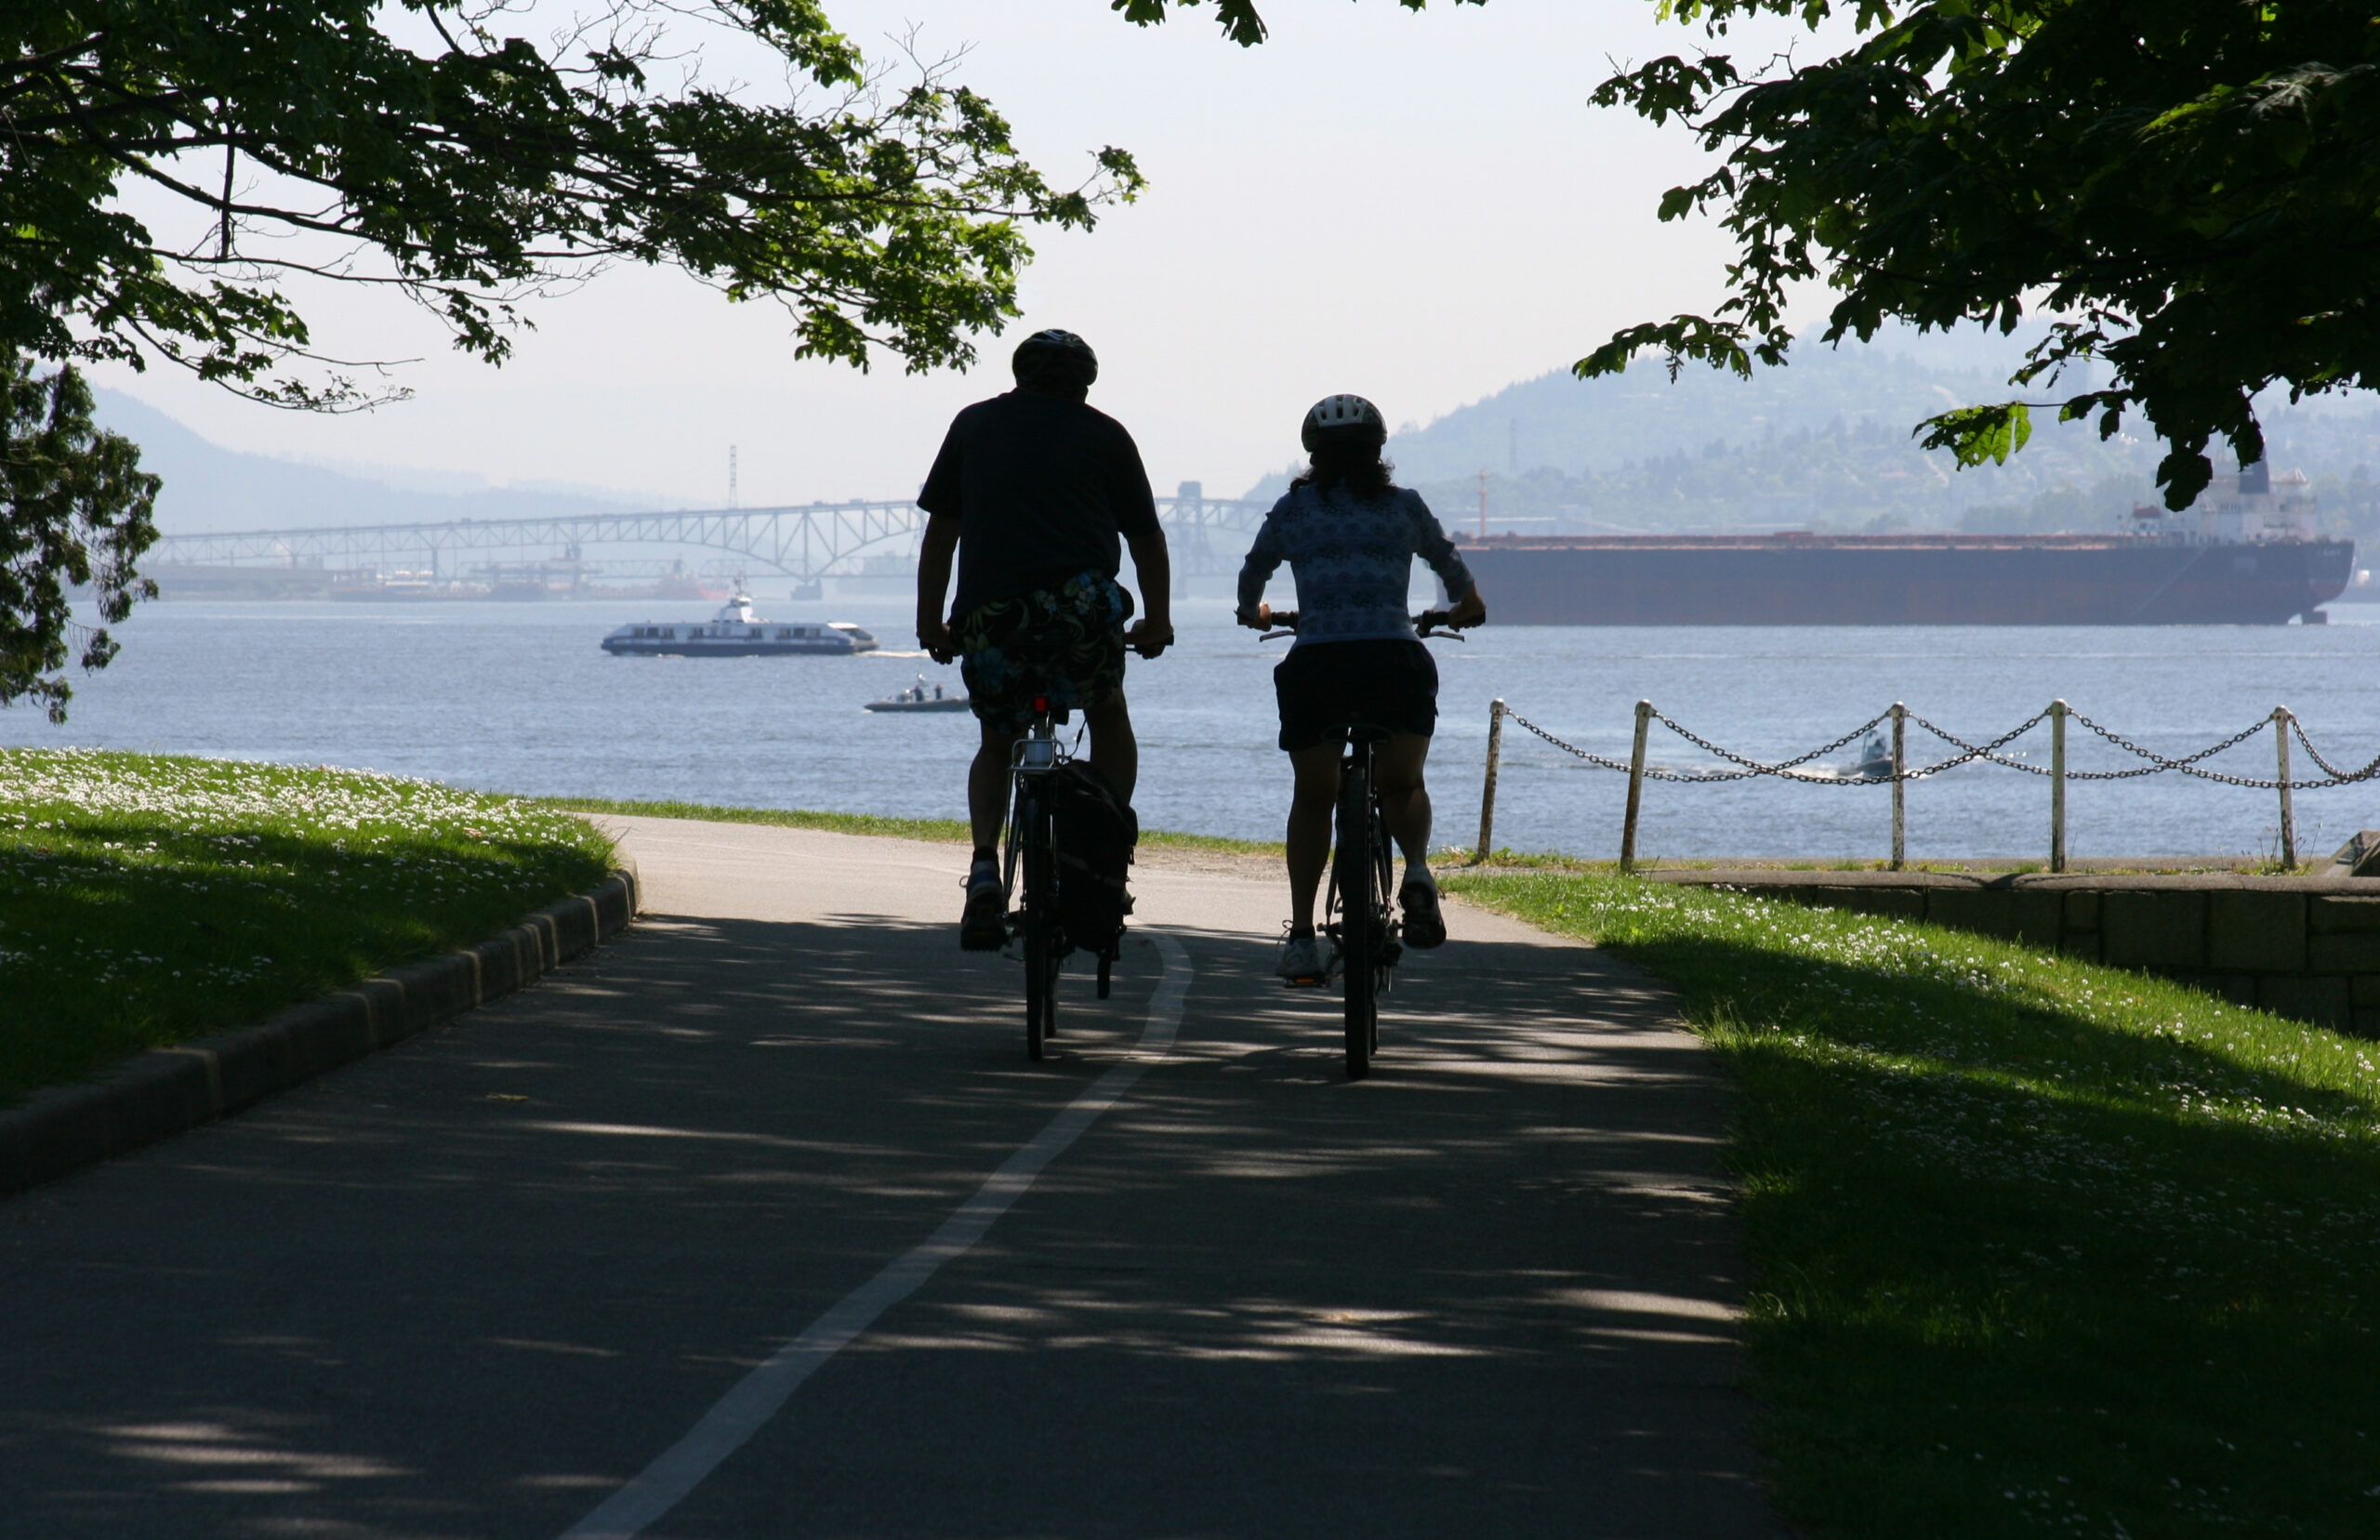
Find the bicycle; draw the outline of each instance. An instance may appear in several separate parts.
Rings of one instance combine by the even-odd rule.
[[[1394,731],[1375,724],[1336,723],[1348,736],[1334,821],[1334,846],[1321,929],[1336,946],[1342,978],[1346,1071],[1350,1079],[1365,1078],[1380,1047],[1378,997],[1389,990],[1392,971],[1402,954],[1401,924],[1392,914],[1393,849],[1378,801],[1374,772],[1375,750]],[[1424,639],[1444,637],[1463,640],[1447,611],[1430,611],[1412,617],[1417,635]],[[1294,634],[1299,617],[1292,612],[1273,612],[1265,640]]]
[[[1026,1046],[1030,1060],[1041,1060],[1047,1040],[1056,1033],[1057,981],[1063,958],[1068,950],[1057,911],[1055,836],[1051,811],[1041,794],[1040,781],[1068,757],[1055,736],[1053,714],[1047,697],[1033,698],[1033,719],[1027,735],[1017,743],[1012,758],[1013,798],[1004,864],[1004,888],[1010,898],[1017,897],[1020,867],[1024,882],[1021,901],[1009,915],[1011,941],[1020,944],[1025,969]],[[1107,967],[1103,962],[1100,994],[1107,995]]]

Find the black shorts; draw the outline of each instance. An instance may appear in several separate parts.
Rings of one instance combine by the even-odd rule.
[[[1294,648],[1274,672],[1280,721],[1279,747],[1288,752],[1345,741],[1344,725],[1359,723],[1430,736],[1435,727],[1438,678],[1434,657],[1423,643],[1408,638],[1307,643]]]

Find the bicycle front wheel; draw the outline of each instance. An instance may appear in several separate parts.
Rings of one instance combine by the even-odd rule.
[[[1390,921],[1390,897],[1393,887],[1393,855],[1383,818],[1376,804],[1369,807],[1370,913],[1374,917],[1371,962],[1373,971],[1372,1006],[1368,1018],[1370,1053],[1376,1057],[1380,1050],[1380,996],[1387,993],[1391,970],[1399,954],[1397,938]]]
[[[1059,957],[1055,902],[1055,875],[1052,834],[1049,813],[1035,797],[1021,798],[1020,826],[1025,836],[1023,852],[1026,1037],[1028,1058],[1038,1061],[1044,1057],[1046,1041],[1054,1033]]]
[[[1369,767],[1367,763],[1342,777],[1332,882],[1341,906],[1340,941],[1342,966],[1346,1071],[1351,1080],[1368,1076],[1377,1033],[1377,993],[1381,942],[1384,940],[1372,900],[1374,862]]]

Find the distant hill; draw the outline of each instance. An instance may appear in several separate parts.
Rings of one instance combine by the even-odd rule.
[[[2094,428],[2037,413],[2033,441],[2004,466],[1959,470],[1948,452],[1921,452],[1910,431],[1919,420],[1947,407],[2007,398],[2003,362],[2021,357],[2023,339],[1902,335],[1868,345],[1808,348],[1781,369],[1757,369],[1749,381],[1696,364],[1672,381],[1658,361],[1644,361],[1619,376],[1583,382],[1560,370],[1515,384],[1423,426],[1405,425],[1387,446],[1401,482],[1418,488],[1448,524],[1476,529],[1485,470],[1488,528],[1527,533],[1711,529],[2108,528],[2135,502],[2151,500],[2162,443],[2128,433],[2102,441]],[[2380,414],[2364,396],[2293,407],[2281,398],[2262,404],[2271,462],[2312,476],[2326,516],[2343,529],[2375,525],[2371,488],[2380,476]],[[1289,481],[1287,470],[1265,478],[1249,495],[1275,497]]]
[[[1986,372],[1927,367],[1902,354],[1874,348],[1813,349],[1782,369],[1759,369],[1749,381],[1696,364],[1671,380],[1657,360],[1639,362],[1622,375],[1585,382],[1559,370],[1516,384],[1421,428],[1405,428],[1395,433],[1391,451],[1404,474],[1417,482],[1442,480],[1487,469],[1513,474],[1546,467],[1576,476],[1616,470],[1627,464],[1682,451],[1699,454],[1713,443],[1746,444],[1778,436],[1888,419],[1900,428],[1932,413],[1988,398],[1995,380]]]
[[[164,480],[157,504],[157,524],[166,533],[194,533],[234,529],[545,517],[675,506],[674,501],[605,491],[549,491],[481,486],[475,490],[440,491],[399,484],[409,473],[353,474],[221,448],[153,407],[117,391],[96,390],[98,421],[140,445],[142,467]]]

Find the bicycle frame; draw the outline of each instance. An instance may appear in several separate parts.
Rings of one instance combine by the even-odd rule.
[[[1342,967],[1348,1077],[1364,1078],[1379,1047],[1379,996],[1388,991],[1394,967],[1402,954],[1401,927],[1390,905],[1394,856],[1376,793],[1375,746],[1392,735],[1388,729],[1364,724],[1342,724],[1349,737],[1342,761],[1323,930],[1336,944]],[[1413,617],[1418,638],[1462,639],[1447,612],[1427,612]],[[1294,634],[1298,618],[1295,612],[1276,612],[1263,640]]]
[[[1057,979],[1065,946],[1056,910],[1056,875],[1054,836],[1051,814],[1041,794],[1041,780],[1068,757],[1055,736],[1053,714],[1046,698],[1034,699],[1035,716],[1027,735],[1016,744],[1012,763],[1013,791],[1004,870],[1004,889],[1011,901],[1019,901],[1010,914],[1011,939],[1019,941],[1025,968],[1026,1046],[1031,1060],[1043,1059],[1045,1041],[1055,1033]]]
[[[1401,954],[1401,925],[1391,912],[1389,896],[1393,872],[1390,842],[1378,801],[1375,775],[1375,747],[1387,734],[1382,729],[1351,725],[1348,748],[1342,769],[1334,845],[1323,929],[1335,941],[1342,959],[1346,1063],[1349,1078],[1364,1078],[1379,1047],[1379,996],[1388,991],[1393,970]]]

